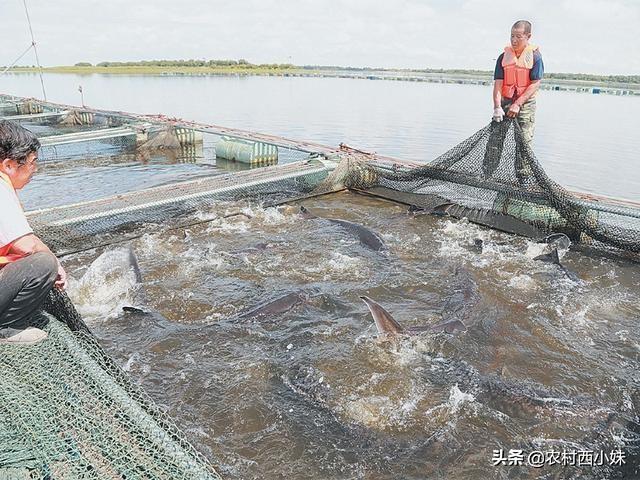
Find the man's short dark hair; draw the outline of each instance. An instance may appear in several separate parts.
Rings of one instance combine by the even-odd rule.
[[[513,24],[512,29],[514,29],[523,28],[525,33],[527,34],[531,34],[531,32],[532,26],[530,22],[525,20],[519,20]]]
[[[25,163],[29,154],[36,152],[40,147],[40,143],[35,134],[18,124],[10,121],[0,120],[0,161],[6,159],[12,159],[21,164]]]

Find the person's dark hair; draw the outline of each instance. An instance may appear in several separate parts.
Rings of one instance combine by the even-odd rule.
[[[40,147],[40,143],[37,137],[30,131],[18,124],[10,121],[0,120],[0,161],[8,158],[16,161],[20,164],[24,164],[29,154],[37,151]]]
[[[525,20],[519,20],[513,24],[512,29],[524,28],[524,32],[527,34],[531,34],[531,32],[532,26],[530,22]]]

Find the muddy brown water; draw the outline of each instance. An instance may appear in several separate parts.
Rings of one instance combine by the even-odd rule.
[[[571,249],[562,261],[582,279],[574,283],[553,266],[532,260],[544,247],[531,241],[449,219],[408,215],[402,206],[346,192],[303,202],[316,215],[358,222],[381,234],[389,249],[382,253],[369,250],[343,229],[322,219],[306,220],[296,212],[300,204],[279,210],[244,204],[222,204],[209,214],[221,214],[240,209],[251,215],[220,219],[183,231],[148,235],[132,243],[140,263],[149,314],[123,314],[121,307],[142,299],[126,262],[127,249],[120,246],[79,254],[64,261],[71,275],[70,294],[107,351],[172,416],[190,440],[228,478],[346,479],[499,478],[622,478],[610,469],[510,466],[491,466],[494,449],[533,451],[623,450],[629,462],[637,462],[640,336],[638,329],[640,269],[632,261]],[[377,300],[404,326],[435,324],[453,314],[461,315],[469,330],[456,335],[426,334],[385,341],[379,339],[361,294]],[[241,313],[296,291],[304,299],[288,311],[256,318],[243,318]],[[484,251],[478,254],[472,247],[476,238],[483,239]]]
[[[245,209],[253,218],[235,217],[180,231],[148,235],[132,242],[142,270],[144,298],[127,263],[128,249],[117,246],[65,258],[72,297],[107,351],[172,416],[190,440],[228,478],[344,479],[633,478],[637,469],[640,341],[638,300],[640,273],[637,263],[588,251],[570,249],[562,261],[582,279],[576,284],[551,265],[533,261],[542,245],[450,219],[407,215],[404,207],[352,194],[336,194],[303,203],[317,215],[362,223],[380,234],[389,248],[385,253],[372,252],[338,226],[321,219],[304,221],[294,208],[281,211],[242,204],[222,204],[208,215]],[[144,113],[153,112],[335,145],[342,142],[421,163],[432,160],[489,122],[490,87],[339,79],[45,75],[45,80],[54,101],[77,103],[77,84],[82,83],[91,106]],[[639,98],[540,91],[535,152],[549,175],[566,187],[638,201],[636,120]],[[124,154],[108,142],[95,150],[81,145],[72,151],[75,159],[45,165],[21,195],[27,209],[50,207],[221,173],[211,146],[205,143],[202,156],[188,159]],[[623,468],[492,466],[493,451],[502,449],[529,452],[624,451],[630,464]],[[457,314],[469,326],[465,334],[412,336],[392,342],[379,340],[361,294],[380,302],[404,326],[432,325]],[[40,84],[36,75],[3,76],[2,91],[27,96],[38,95]],[[292,293],[304,299],[289,310],[256,319],[242,314]],[[142,302],[150,314],[124,314],[121,307]],[[473,247],[475,238],[483,238],[485,250],[479,255]],[[43,135],[54,133],[32,124]]]

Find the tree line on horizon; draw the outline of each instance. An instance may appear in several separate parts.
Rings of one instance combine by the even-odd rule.
[[[183,59],[179,60],[166,60],[118,61],[108,61],[100,62],[94,65],[89,62],[78,62],[73,66],[78,67],[204,67],[212,68],[217,67],[240,67],[244,69],[262,69],[285,70],[289,69],[355,71],[365,72],[370,71],[404,71],[420,73],[462,74],[481,75],[491,75],[492,71],[487,70],[430,68],[416,69],[375,68],[367,67],[350,67],[319,65],[306,65],[298,66],[288,63],[276,63],[254,64],[244,59],[232,60],[212,60]],[[640,75],[603,75],[579,73],[563,73],[545,73],[545,78],[549,79],[594,82],[640,84]]]
[[[97,63],[95,67],[134,67],[149,66],[172,67],[235,67],[239,66],[245,68],[262,68],[285,69],[296,68],[291,64],[253,64],[244,59],[234,60],[201,60],[189,59],[187,60],[154,60],[132,61],[121,62],[119,61],[112,62],[108,61]],[[95,66],[88,62],[78,62],[73,66],[80,67],[92,67]]]

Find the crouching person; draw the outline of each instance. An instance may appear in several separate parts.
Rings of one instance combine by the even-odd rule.
[[[40,144],[36,136],[24,128],[12,122],[0,120],[0,317],[0,344],[28,345],[37,343],[47,338],[47,333],[30,323],[34,313],[40,308],[53,286],[62,289],[66,288],[66,274],[59,261],[46,245],[34,234],[28,222],[16,193],[28,183],[37,170],[37,154]]]

